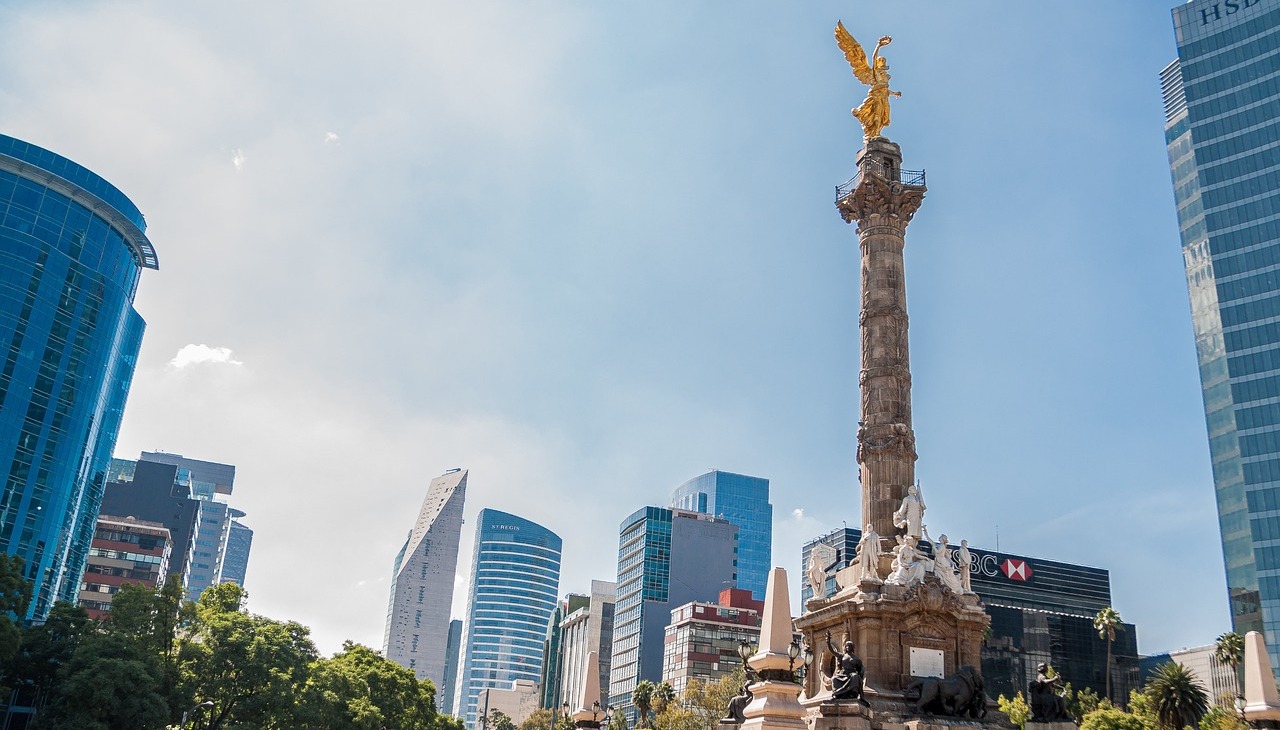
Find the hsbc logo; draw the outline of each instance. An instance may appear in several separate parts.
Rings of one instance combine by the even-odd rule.
[[[1000,565],[1000,571],[1008,578],[1015,581],[1024,582],[1030,578],[1032,574],[1030,566],[1024,561],[1011,558],[1006,558]]]
[[[972,573],[975,577],[994,578],[1002,577],[1009,580],[1020,582],[1028,582],[1034,574],[1031,565],[1025,560],[1011,557],[1001,558],[994,553],[974,554],[974,559],[970,567]]]

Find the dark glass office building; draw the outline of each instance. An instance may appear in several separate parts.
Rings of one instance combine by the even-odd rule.
[[[722,517],[738,527],[738,554],[737,587],[751,591],[755,600],[764,600],[768,573],[772,566],[771,553],[772,531],[772,507],[769,501],[769,483],[768,479],[714,470],[690,480],[676,489],[671,500],[671,507],[680,509],[711,514]]]
[[[1264,630],[1273,668],[1280,654],[1280,494],[1280,0],[1196,0],[1172,9],[1179,57],[1160,73],[1166,113],[1165,131],[1198,356],[1233,628],[1237,631]]]
[[[1102,608],[1112,605],[1108,570],[969,547],[973,560],[970,570],[971,584],[992,620],[990,636],[983,642],[981,670],[990,696],[1025,692],[1039,662],[1051,664],[1077,690],[1088,686],[1102,696],[1106,691],[1107,647],[1093,628],[1093,619]],[[1135,625],[1123,624],[1112,647],[1111,682],[1113,701],[1126,701],[1130,691],[1140,685]],[[838,591],[834,574],[853,560],[862,531],[844,527],[810,541],[802,547],[802,565],[807,566],[810,552],[821,542],[835,558],[827,567],[826,596]],[[814,595],[806,573],[801,591],[802,605]],[[920,542],[922,552],[932,555],[931,545]]]
[[[478,515],[470,585],[470,594],[453,709],[467,727],[478,728],[477,716],[486,710],[476,704],[482,689],[510,689],[514,680],[528,680],[536,684],[541,678],[544,639],[549,620],[557,604],[562,542],[561,538],[546,528],[523,518],[493,509],[483,509]]]
[[[658,683],[662,678],[665,631],[674,608],[695,601],[715,603],[722,589],[735,587],[738,527],[727,520],[704,513],[650,506],[637,510],[620,524],[616,594],[609,688],[609,704],[635,719],[631,699],[634,688],[642,679]]]
[[[20,556],[36,589],[27,617],[41,620],[56,600],[76,601],[112,455],[145,324],[132,305],[142,269],[157,268],[156,254],[145,234],[145,220],[135,205],[104,179],[64,157],[11,137],[0,135],[0,468],[4,481],[0,501],[0,551]]]

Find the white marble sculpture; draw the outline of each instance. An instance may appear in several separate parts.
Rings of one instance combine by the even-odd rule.
[[[905,530],[907,539],[919,539],[922,535],[923,519],[925,511],[925,505],[918,485],[909,486],[907,493],[900,506],[893,516],[894,526]]]
[[[881,538],[874,530],[871,523],[868,523],[857,546],[857,563],[859,567],[860,576],[859,581],[880,581],[878,564],[882,553],[881,544]]]
[[[952,552],[949,548],[946,534],[941,535],[938,541],[934,542],[929,536],[927,528],[924,528],[924,537],[933,547],[933,559],[932,572],[943,584],[954,593],[959,594],[964,592],[961,580],[956,573],[953,561]]]
[[[813,598],[821,599],[825,598],[826,592],[826,573],[819,550],[811,549],[808,564],[806,570],[808,582],[811,589]]]
[[[926,563],[920,557],[915,547],[914,540],[900,538],[889,576],[884,580],[886,584],[900,585],[908,587],[919,583],[924,577],[926,570]]]
[[[960,581],[965,594],[974,594],[971,585],[971,573],[973,561],[973,557],[968,547],[967,539],[962,539],[959,549],[956,552],[957,563],[959,572]]]

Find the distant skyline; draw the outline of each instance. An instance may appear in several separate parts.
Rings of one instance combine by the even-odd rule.
[[[798,574],[801,543],[860,518],[856,474],[858,257],[856,235],[834,210],[834,186],[851,177],[861,132],[848,112],[864,95],[831,37],[837,18],[863,43],[885,34],[894,88],[902,91],[886,134],[903,148],[905,168],[928,170],[929,193],[906,238],[917,469],[934,521],[976,545],[1110,569],[1115,607],[1134,624],[1144,653],[1205,644],[1230,627],[1189,309],[1165,149],[1158,71],[1176,56],[1168,2],[1020,4],[744,3],[731,6],[546,4],[298,3],[0,2],[0,131],[66,155],[110,180],[143,210],[160,259],[135,301],[147,327],[115,454],[162,449],[237,465],[238,505],[253,517],[253,564],[246,577],[250,610],[311,625],[321,651],[336,652],[345,638],[380,647],[393,558],[432,478],[455,466],[470,469],[466,524],[484,507],[526,516],[565,538],[560,595],[614,578],[618,522],[710,468],[769,478],[774,514],[773,562]],[[464,535],[460,565],[471,563],[471,541]]]

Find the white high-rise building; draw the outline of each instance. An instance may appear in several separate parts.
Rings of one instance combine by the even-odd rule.
[[[386,657],[414,671],[419,679],[429,678],[438,688],[444,686],[446,657],[454,586],[463,516],[467,471],[454,468],[431,482],[416,522],[405,543],[395,558],[384,638],[383,652]]]

